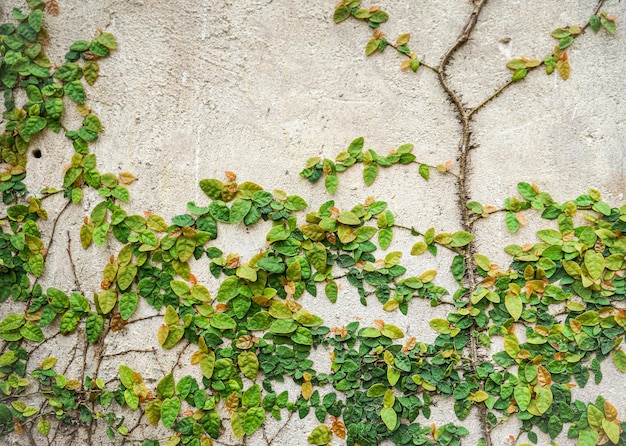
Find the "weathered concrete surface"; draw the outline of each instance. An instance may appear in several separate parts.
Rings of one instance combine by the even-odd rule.
[[[332,22],[333,1],[296,2],[264,0],[143,1],[139,0],[60,0],[61,15],[45,18],[51,37],[48,53],[58,62],[73,40],[93,37],[97,28],[116,34],[120,48],[101,63],[100,79],[88,92],[88,102],[107,128],[94,148],[101,171],[132,171],[140,180],[131,187],[130,213],[149,211],[169,217],[185,212],[187,201],[209,202],[196,185],[201,178],[222,178],[225,170],[235,171],[241,181],[254,181],[269,190],[280,189],[303,196],[313,209],[329,199],[321,184],[311,185],[297,175],[309,157],[319,155],[331,158],[357,136],[365,136],[366,146],[382,152],[408,142],[413,143],[418,160],[435,165],[451,159],[455,171],[460,126],[433,72],[423,68],[416,74],[399,71],[400,59],[392,51],[366,59],[363,49],[370,33],[365,25],[350,21],[338,26]],[[559,200],[572,198],[593,187],[603,191],[608,202],[621,205],[625,188],[626,94],[624,82],[626,35],[621,28],[615,37],[588,31],[571,49],[572,76],[567,82],[536,71],[495,99],[476,115],[473,135],[476,146],[471,155],[470,191],[473,200],[499,206],[521,180],[535,183]],[[595,2],[570,0],[531,2],[504,0],[487,4],[470,42],[456,54],[449,70],[451,83],[470,107],[481,102],[510,77],[505,62],[516,55],[543,58],[555,44],[548,32],[559,26],[586,21]],[[400,224],[421,229],[456,230],[460,228],[453,176],[434,175],[425,183],[414,169],[390,168],[369,188],[363,187],[359,168],[340,176],[340,188],[335,198],[339,208],[348,208],[372,195],[388,201]],[[383,28],[391,36],[410,31],[412,49],[434,66],[456,39],[473,5],[466,1],[425,0],[418,2],[382,2],[392,18]],[[65,249],[70,245],[82,291],[98,291],[103,265],[119,247],[114,244],[82,251],[77,232],[96,199],[87,195],[83,208],[69,208],[58,224],[42,285],[70,289],[76,287]],[[187,374],[199,375],[197,368],[188,366],[193,347],[184,352],[177,363],[178,351],[163,353],[155,338],[160,319],[151,319],[106,337],[107,353],[154,348],[156,353],[134,353],[105,359],[99,374],[112,380],[121,362],[132,364],[152,386],[172,368],[177,379]],[[334,307],[307,297],[302,302],[318,310],[329,326],[340,326],[358,317],[367,325],[379,317],[428,342],[435,338],[427,322],[446,313],[414,301],[408,317],[384,314],[377,303],[363,308],[349,286],[344,286]],[[42,159],[29,158],[28,188],[35,191],[45,185],[59,185],[73,149],[62,136],[49,135],[37,145],[43,153]],[[512,242],[534,240],[532,226],[511,238],[498,214],[477,225],[479,250],[503,265],[509,261],[501,248]],[[264,245],[265,226],[248,230],[224,228],[216,244],[226,252],[238,252],[246,259]],[[293,420],[273,441],[273,445],[304,444],[315,419]],[[411,258],[409,267],[417,273],[430,268],[442,271],[437,283],[454,290],[452,278],[446,277],[450,256]],[[624,412],[626,401],[614,388],[625,380],[608,361],[603,366],[606,384],[602,390]],[[450,422],[451,405],[443,400],[433,410],[433,423]],[[202,263],[193,273],[215,293],[218,285]],[[38,350],[41,357],[56,353],[74,339],[56,338],[55,343]],[[495,444],[504,445],[516,426],[505,426],[495,434]],[[626,18],[626,4],[611,0],[604,8]],[[4,21],[13,6],[25,7],[21,0],[3,1],[1,14]],[[391,250],[408,250],[414,241],[397,238]],[[477,434],[479,425],[474,413],[463,424]],[[593,399],[597,390],[585,388],[578,397]],[[257,433],[247,444],[265,445],[264,437]],[[267,439],[280,429],[281,423],[268,425]],[[67,374],[80,373],[80,361],[72,362]],[[19,438],[0,439],[0,443],[22,444]],[[320,352],[319,363],[328,363],[327,355]],[[151,315],[150,309],[142,307],[139,314]],[[476,444],[476,434],[465,444]]]

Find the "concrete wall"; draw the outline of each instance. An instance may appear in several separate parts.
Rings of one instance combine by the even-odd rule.
[[[241,181],[254,181],[268,190],[281,189],[304,197],[313,209],[329,199],[322,184],[311,185],[297,175],[311,155],[333,157],[359,135],[380,154],[403,143],[413,143],[418,160],[434,165],[450,160],[456,170],[461,127],[432,70],[422,69],[416,74],[399,71],[400,58],[390,50],[367,59],[363,49],[371,34],[364,24],[351,21],[336,26],[332,20],[334,1],[226,0],[60,0],[60,15],[45,18],[51,37],[48,54],[59,63],[68,46],[77,39],[94,37],[96,28],[115,34],[120,48],[100,63],[100,80],[87,91],[89,104],[102,121],[106,131],[92,148],[102,171],[132,171],[140,180],[131,186],[130,213],[150,211],[169,218],[185,212],[187,200],[206,205],[208,200],[196,185],[201,178],[222,178],[225,170],[235,171]],[[626,91],[624,82],[626,34],[621,28],[615,36],[588,31],[569,51],[573,71],[568,81],[536,71],[491,102],[475,117],[469,183],[472,199],[495,206],[516,193],[517,181],[535,182],[558,200],[573,198],[594,186],[612,205],[621,205],[626,187]],[[456,54],[449,69],[451,85],[469,106],[476,105],[512,76],[505,63],[515,56],[544,58],[556,42],[548,33],[558,26],[586,22],[596,2],[576,0],[531,1],[503,0],[487,3],[470,42]],[[334,200],[346,209],[372,195],[389,202],[401,225],[457,231],[460,227],[454,178],[435,174],[425,183],[412,167],[383,170],[373,187],[364,188],[359,168],[340,177],[340,188]],[[424,0],[417,2],[383,1],[392,19],[383,27],[389,36],[411,32],[411,49],[434,66],[457,37],[473,5],[467,1]],[[118,245],[81,250],[77,231],[97,198],[87,195],[82,208],[70,208],[61,218],[41,285],[69,289],[75,286],[72,272],[66,258],[70,246],[82,289],[88,293],[99,290],[102,268]],[[152,384],[172,368],[177,379],[198,369],[187,365],[193,348],[183,354],[177,365],[177,352],[163,352],[156,342],[157,318],[106,337],[107,353],[155,346],[157,354],[130,354],[104,361],[100,374],[112,379],[121,361],[133,366]],[[384,314],[377,304],[362,308],[355,293],[345,285],[335,306],[305,297],[303,304],[315,308],[329,326],[344,325],[359,316],[367,326],[380,317],[429,342],[436,336],[426,323],[434,317],[445,317],[445,309],[413,303],[408,317]],[[40,159],[29,157],[27,184],[33,192],[45,185],[60,185],[73,148],[63,136],[49,135],[33,144],[44,153]],[[508,235],[502,217],[497,215],[476,226],[479,250],[496,262],[509,262],[501,248],[514,241],[534,241],[534,232],[528,227],[514,237]],[[250,229],[224,228],[215,245],[248,258],[263,246],[268,225]],[[277,445],[302,444],[316,420],[294,420],[271,443]],[[404,258],[416,273],[428,269],[442,270],[441,285],[454,289],[452,280],[445,277],[451,257]],[[615,395],[615,384],[625,378],[607,361],[603,391],[623,411],[626,407],[623,393]],[[218,285],[203,264],[197,264],[193,273],[215,293]],[[444,401],[434,408],[433,422],[450,422],[451,405]],[[43,358],[75,340],[59,338],[38,352]],[[0,14],[5,22],[13,6],[24,7],[22,0],[4,0]],[[626,3],[610,0],[604,8],[626,18]],[[513,424],[498,431],[496,444],[507,444],[505,439],[516,430]],[[391,249],[410,249],[412,240],[398,238]],[[477,433],[479,427],[473,413],[464,424]],[[597,390],[587,387],[578,397],[593,399]],[[247,444],[266,444],[262,434],[255,434]],[[269,423],[267,439],[282,426]],[[149,315],[151,309],[141,307],[140,314]],[[60,203],[48,200],[49,210]],[[67,373],[79,370],[74,362]],[[327,363],[325,352],[318,359]]]

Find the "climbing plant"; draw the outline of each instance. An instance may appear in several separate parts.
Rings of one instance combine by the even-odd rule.
[[[163,440],[168,445],[218,445],[226,427],[242,440],[262,429],[267,418],[315,417],[321,423],[307,435],[308,444],[327,445],[339,438],[349,445],[375,445],[387,440],[397,445],[459,445],[471,432],[461,424],[475,408],[480,415],[479,445],[492,445],[491,430],[515,417],[522,428],[510,442],[555,440],[561,434],[583,446],[626,443],[625,427],[612,403],[601,396],[588,403],[573,399],[571,389],[602,381],[601,363],[608,357],[622,373],[626,370],[626,353],[622,350],[626,313],[619,305],[626,294],[626,206],[612,208],[595,189],[560,204],[534,184],[518,183],[518,194],[497,207],[471,201],[467,181],[473,115],[498,95],[539,66],[565,80],[571,75],[567,49],[589,28],[614,34],[616,17],[601,10],[601,0],[587,24],[554,29],[555,47],[544,59],[515,58],[507,63],[513,78],[477,106],[469,110],[447,82],[446,68],[452,55],[468,40],[486,1],[476,0],[463,32],[436,67],[420,60],[409,47],[410,34],[401,34],[390,44],[380,27],[390,18],[379,6],[361,7],[360,0],[344,0],[335,7],[334,22],[358,18],[374,31],[364,51],[368,56],[392,46],[405,57],[400,68],[417,72],[422,66],[435,72],[463,124],[457,172],[449,163],[433,166],[419,160],[408,143],[384,155],[366,147],[360,136],[334,158],[310,158],[300,175],[314,183],[323,178],[329,194],[337,192],[341,173],[362,163],[364,184],[372,185],[382,169],[398,164],[411,168],[425,181],[436,171],[456,182],[462,229],[443,232],[398,224],[387,202],[371,198],[348,209],[338,208],[332,198],[313,211],[302,197],[279,190],[269,191],[228,171],[223,179],[207,178],[198,183],[209,203],[187,202],[187,212],[168,219],[157,214],[129,215],[123,207],[135,177],[127,172],[101,173],[89,146],[104,129],[95,113],[86,104],[84,81],[93,86],[99,74],[98,61],[117,48],[113,34],[99,31],[94,39],[74,41],[61,66],[53,65],[44,52],[47,40],[43,12],[58,13],[56,1],[28,0],[29,12],[13,9],[14,22],[0,26],[0,89],[4,91],[5,129],[0,138],[1,160],[7,166],[0,179],[6,212],[0,218],[0,302],[13,304],[0,321],[0,436],[22,435],[35,445],[34,430],[54,441],[62,425],[86,427],[89,445],[97,423],[104,423],[109,438],[149,446],[160,444],[135,432],[144,420],[169,432]],[[57,367],[57,357],[48,357],[36,365],[28,362],[35,350],[58,335],[84,336],[86,344],[101,345],[106,335],[135,322],[138,303],[146,302],[162,322],[155,334],[162,349],[192,345],[195,374],[178,377],[169,372],[152,387],[133,364],[120,365],[116,379],[99,376],[100,349],[94,349],[97,365],[92,376],[69,376]],[[43,200],[61,193],[65,203],[55,211],[51,239],[64,209],[81,202],[85,188],[95,189],[100,199],[85,218],[79,234],[83,249],[102,247],[108,239],[123,245],[104,267],[99,291],[92,294],[39,285],[52,239],[46,247],[39,227],[49,216]],[[406,337],[399,327],[379,319],[371,328],[354,321],[343,327],[330,327],[298,301],[305,293],[335,303],[342,285],[353,289],[363,305],[380,305],[383,311],[410,315],[413,298],[450,309],[446,317],[430,320],[430,326],[438,335],[432,344]],[[27,194],[24,180],[32,141],[45,136],[46,128],[65,134],[74,149],[62,185]],[[501,213],[510,232],[517,232],[524,221],[523,212],[536,212],[547,224],[530,244],[505,246],[512,263],[503,269],[475,250],[474,223]],[[453,254],[450,270],[459,287],[450,291],[437,284],[437,270],[408,275],[406,252],[394,249],[394,234],[403,230],[416,238],[409,255],[438,255],[442,249]],[[251,225],[267,224],[266,248],[249,259],[223,252],[215,244],[221,225]],[[457,420],[440,426],[427,423],[435,400],[452,399]],[[213,293],[192,274],[193,263],[207,257],[211,274],[220,282]],[[330,370],[317,370],[310,354],[317,349],[331,352]],[[83,119],[77,130],[66,129],[61,118],[73,108]],[[134,427],[124,422],[129,410],[141,413]],[[279,391],[286,377],[298,386]]]

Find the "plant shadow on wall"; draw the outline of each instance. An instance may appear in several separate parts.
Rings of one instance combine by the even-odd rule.
[[[510,443],[547,441],[562,433],[580,445],[626,444],[626,434],[615,407],[601,396],[588,404],[572,398],[571,388],[602,380],[601,362],[609,357],[622,372],[626,371],[626,355],[621,348],[626,325],[626,313],[616,305],[625,297],[626,207],[612,208],[595,189],[561,204],[528,182],[518,184],[518,197],[508,198],[500,208],[470,201],[466,183],[473,115],[493,99],[537,68],[567,79],[570,72],[567,50],[586,31],[615,33],[615,17],[602,11],[600,2],[586,25],[554,29],[555,47],[544,60],[520,58],[508,62],[513,78],[473,109],[467,109],[447,82],[446,67],[452,55],[468,40],[485,2],[477,0],[461,34],[436,67],[419,60],[409,48],[410,34],[401,34],[392,44],[379,28],[389,17],[380,7],[362,8],[358,0],[345,0],[335,8],[335,22],[356,18],[375,30],[365,49],[367,56],[391,46],[405,57],[401,69],[433,69],[463,124],[457,173],[448,165],[431,166],[417,160],[409,143],[386,155],[364,149],[364,138],[356,138],[335,160],[312,158],[300,174],[313,182],[323,178],[329,194],[337,191],[340,173],[361,163],[366,186],[375,181],[381,168],[399,164],[414,168],[425,181],[436,171],[456,182],[461,210],[461,230],[449,233],[400,225],[384,201],[370,199],[349,209],[338,209],[332,200],[298,218],[309,207],[303,198],[280,191],[269,192],[253,182],[240,182],[232,171],[223,179],[203,179],[199,186],[211,200],[208,206],[187,203],[188,213],[174,216],[169,223],[157,214],[128,215],[122,205],[130,200],[127,186],[136,180],[132,173],[101,173],[89,148],[103,129],[99,119],[85,103],[84,81],[93,86],[99,75],[98,61],[117,48],[115,36],[100,31],[95,39],[74,41],[62,65],[54,67],[44,52],[48,36],[43,24],[44,11],[58,13],[56,1],[28,0],[29,14],[13,9],[14,22],[0,26],[0,87],[4,92],[5,130],[0,139],[4,169],[0,176],[5,211],[0,218],[0,301],[21,305],[18,312],[3,315],[0,324],[0,436],[19,436],[20,444],[51,444],[60,436],[87,438],[90,445],[97,425],[105,425],[107,435],[121,444],[158,445],[159,439],[140,438],[143,424],[162,425],[165,445],[219,445],[227,424],[242,441],[260,429],[267,444],[274,442],[264,430],[265,418],[285,419],[282,430],[293,417],[316,417],[320,424],[307,437],[309,444],[326,445],[338,438],[350,445],[376,445],[387,439],[398,445],[459,445],[470,432],[461,425],[474,407],[480,415],[479,445],[492,445],[491,431],[513,417],[522,428]],[[145,301],[163,321],[156,335],[163,350],[183,344],[196,346],[191,361],[198,373],[176,379],[170,372],[151,388],[131,364],[119,366],[119,376],[107,383],[98,373],[103,354],[99,347],[108,333],[143,319],[133,315],[140,301]],[[108,239],[115,238],[124,245],[104,268],[101,290],[93,295],[38,284],[60,218],[69,206],[80,203],[87,188],[94,189],[101,198],[84,221],[79,236],[83,248],[102,247]],[[406,314],[413,298],[450,308],[446,319],[433,319],[429,325],[439,334],[433,344],[407,339],[400,328],[380,320],[372,327],[360,327],[358,322],[331,329],[297,301],[306,293],[336,302],[341,278],[358,292],[361,302]],[[509,230],[516,233],[524,219],[522,211],[538,212],[551,226],[536,233],[540,242],[505,247],[513,262],[503,270],[474,250],[474,222],[502,212]],[[23,181],[31,141],[47,129],[65,134],[75,150],[61,186],[28,195]],[[438,273],[432,269],[408,278],[401,251],[389,251],[380,259],[375,254],[392,247],[394,232],[405,231],[416,237],[410,255],[453,253],[451,272],[459,287],[451,293],[434,282]],[[214,246],[220,224],[251,225],[271,221],[265,249],[247,261]],[[60,335],[76,337],[76,347],[58,355],[74,355],[83,342],[83,375],[66,377],[53,356],[33,365],[28,359],[39,347]],[[417,422],[429,418],[435,400],[452,399],[458,422],[437,426]],[[221,282],[215,297],[191,273],[191,263],[205,256],[210,260],[210,273]],[[331,352],[331,370],[315,370],[310,352],[322,348]],[[55,194],[65,199],[50,222],[43,202]],[[70,111],[83,117],[79,129],[65,129],[61,117]],[[92,376],[86,376],[87,343],[95,345]],[[298,392],[274,390],[288,377],[298,385]],[[130,428],[124,421],[130,410],[141,414]],[[52,231],[47,246],[40,235],[43,225]]]

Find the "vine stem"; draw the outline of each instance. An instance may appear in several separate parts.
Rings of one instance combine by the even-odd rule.
[[[459,173],[457,179],[457,193],[462,229],[473,234],[473,224],[471,212],[467,207],[469,196],[467,177],[469,162],[469,153],[471,149],[471,118],[474,112],[488,102],[490,98],[477,108],[471,111],[466,108],[456,91],[449,85],[446,73],[446,69],[450,62],[452,57],[468,40],[477,23],[480,14],[488,0],[474,0],[474,6],[459,37],[443,56],[438,68],[438,78],[440,84],[455,107],[457,115],[462,125],[462,132],[461,139],[458,149]],[[463,280],[470,293],[476,288],[476,272],[472,254],[475,252],[473,240],[463,251],[464,262],[466,271]],[[478,405],[482,434],[486,446],[492,446],[487,416],[486,405]],[[472,369],[475,369],[479,361],[477,337],[472,335],[470,339],[470,362]],[[497,96],[505,87],[491,97]],[[481,382],[481,391],[484,386]]]

